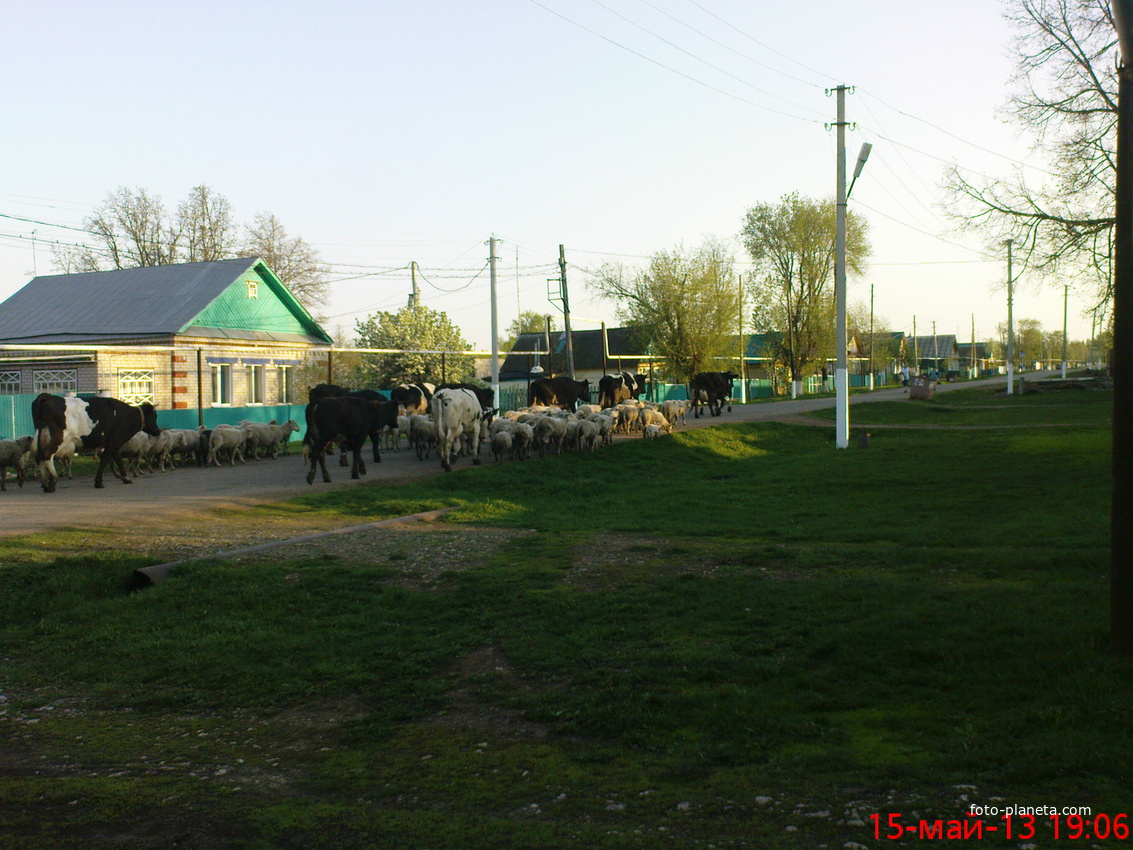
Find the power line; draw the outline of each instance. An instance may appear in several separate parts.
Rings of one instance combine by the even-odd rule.
[[[535,5],[571,24],[637,57],[697,84],[727,97],[757,108],[807,123],[818,124],[823,122],[796,115],[755,102],[726,91],[685,73],[637,51],[574,20],[547,6],[538,0],[529,0]]]

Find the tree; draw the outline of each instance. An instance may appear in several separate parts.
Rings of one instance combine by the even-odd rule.
[[[848,312],[847,321],[849,334],[858,340],[859,346],[858,356],[864,358],[860,365],[861,374],[868,374],[869,366],[868,360],[871,354],[874,372],[885,370],[897,362],[900,352],[900,341],[892,332],[887,319],[876,314],[872,316],[872,334],[871,330],[871,311],[868,303],[860,302],[853,305]]]
[[[647,269],[632,272],[617,264],[607,264],[600,269],[591,286],[603,296],[616,302],[619,318],[636,327],[641,338],[652,353],[665,357],[667,373],[680,380],[687,380],[698,372],[718,369],[720,358],[736,358],[734,339],[739,327],[740,285],[733,268],[733,260],[719,243],[709,241],[695,251],[686,252],[681,248],[654,254]]]
[[[545,329],[545,316],[538,311],[521,311],[507,328],[507,337],[500,341],[500,351],[509,351],[513,348],[520,335],[527,333],[542,333]]]
[[[1016,62],[1015,89],[1006,106],[1007,115],[1034,139],[1033,151],[1046,160],[1048,178],[1038,186],[1027,180],[1020,169],[1005,177],[970,176],[957,166],[948,172],[951,200],[949,212],[966,227],[982,233],[994,251],[1007,239],[1014,239],[1019,266],[1042,275],[1087,282],[1096,288],[1100,305],[1112,297],[1112,239],[1116,157],[1117,67],[1116,35],[1109,0],[1010,0],[1006,16],[1018,32],[1013,49]]]
[[[177,222],[170,220],[159,197],[142,188],[121,187],[107,195],[102,205],[84,221],[84,228],[96,237],[97,244],[66,248],[55,252],[55,261],[67,272],[99,271],[109,266],[115,269],[155,266],[177,262],[181,233]]]
[[[235,254],[235,227],[230,203],[227,199],[210,189],[207,185],[201,184],[191,190],[189,197],[178,207],[178,229],[185,241],[185,261],[190,262],[202,262],[232,258]]]
[[[835,308],[833,298],[836,216],[835,203],[818,201],[793,193],[785,196],[778,204],[760,203],[748,210],[741,236],[754,264],[751,288],[756,306],[752,314],[756,330],[781,334],[779,357],[790,373],[795,396],[800,391],[806,368],[811,364],[825,361],[833,356]],[[852,211],[848,211],[846,225],[847,272],[861,273],[870,251],[867,235],[867,221]]]
[[[444,381],[460,381],[473,378],[475,373],[475,360],[474,356],[455,353],[469,350],[470,346],[446,314],[419,304],[405,306],[395,313],[382,311],[355,323],[359,348],[397,349],[397,354],[366,354],[357,372],[356,382],[359,386],[380,387],[421,380],[437,383]]]
[[[262,212],[256,215],[252,224],[246,227],[243,254],[262,258],[281,281],[312,314],[319,314],[329,295],[329,284],[326,279],[329,269],[323,264],[319,252],[300,237],[290,237],[280,220],[272,213]]]

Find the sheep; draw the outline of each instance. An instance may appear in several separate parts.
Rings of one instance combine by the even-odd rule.
[[[511,433],[513,446],[513,453],[518,460],[527,460],[530,455],[530,449],[535,440],[534,430],[531,425],[523,423],[518,423]]]
[[[231,425],[219,425],[212,429],[209,439],[209,449],[206,464],[220,466],[219,456],[223,453],[230,453],[230,464],[234,466],[237,457],[242,464],[246,462],[244,456],[245,434],[241,429]]]
[[[667,400],[661,404],[661,411],[668,421],[675,427],[679,421],[687,425],[685,417],[688,407],[688,401],[684,400]]]
[[[616,426],[617,416],[605,413],[600,413],[589,416],[588,421],[595,424],[598,429],[598,437],[602,445],[607,446],[612,444],[613,432]]]
[[[497,461],[501,462],[512,452],[513,446],[512,434],[505,430],[499,430],[491,436],[491,450]]]
[[[649,409],[644,409],[640,412],[639,419],[640,427],[643,429],[649,425],[653,424],[658,426],[662,432],[671,433],[672,427],[668,421],[660,411]]]
[[[30,455],[34,438],[30,435],[11,440],[0,440],[0,490],[6,490],[7,467],[11,466],[15,469],[17,484],[21,489],[26,477],[25,472],[27,459]]]
[[[436,429],[430,416],[421,414],[412,414],[410,424],[410,443],[415,449],[419,460],[423,460],[428,458],[433,447],[436,443]]]
[[[541,416],[534,426],[535,441],[540,458],[544,458],[548,444],[554,443],[556,456],[561,453],[563,441],[566,435],[566,423],[561,419],[549,416]]]
[[[596,449],[600,436],[600,428],[599,424],[588,419],[585,419],[578,422],[578,446],[580,450],[588,448],[592,452]]]
[[[659,425],[655,424],[647,424],[643,429],[643,439],[658,439],[661,435],[662,431]]]

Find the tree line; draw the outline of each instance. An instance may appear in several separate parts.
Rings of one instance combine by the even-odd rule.
[[[329,294],[328,271],[317,250],[300,237],[290,235],[280,220],[270,212],[258,212],[250,223],[238,224],[229,200],[203,183],[193,188],[174,210],[167,209],[159,196],[144,188],[121,187],[112,191],[82,224],[91,237],[87,244],[72,246],[53,245],[53,259],[62,272],[66,274],[260,256],[307,310],[317,317],[324,307]]]

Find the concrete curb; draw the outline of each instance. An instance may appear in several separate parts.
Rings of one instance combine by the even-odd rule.
[[[411,523],[436,521],[456,509],[454,506],[416,514],[335,529],[328,531],[236,549],[206,554],[138,569],[133,572],[130,582],[130,590],[139,590],[151,587],[166,579],[170,571],[175,567],[197,561],[236,557],[268,550],[282,546],[362,531],[389,528]]]

